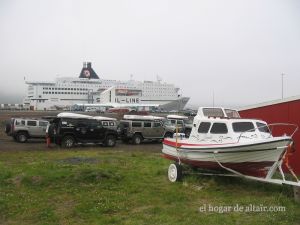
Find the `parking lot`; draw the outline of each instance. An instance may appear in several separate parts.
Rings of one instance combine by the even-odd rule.
[[[36,118],[40,118],[44,116],[54,116],[61,112],[58,111],[0,111],[0,151],[28,151],[35,150],[33,151],[58,150],[63,149],[53,143],[49,149],[46,145],[45,140],[39,139],[31,139],[26,143],[19,143],[14,141],[12,137],[6,135],[4,131],[5,127],[5,121],[9,120],[13,117],[23,117]],[[114,148],[115,150],[132,151],[143,151],[160,152],[162,147],[160,143],[154,142],[146,142],[140,145],[125,144],[120,141],[119,140],[117,144]],[[83,146],[77,147],[73,150],[85,148],[86,149],[90,148],[95,149],[100,148],[105,150],[105,147],[98,145],[85,145]],[[110,114],[105,116],[118,118],[119,116],[116,114]]]

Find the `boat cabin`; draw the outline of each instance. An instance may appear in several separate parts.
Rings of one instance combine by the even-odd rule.
[[[216,143],[225,143],[246,142],[250,140],[257,139],[265,139],[271,137],[271,134],[268,125],[264,121],[252,119],[242,119],[236,110],[220,108],[210,108],[200,107],[198,113],[193,122],[193,127],[190,136],[190,141]]]

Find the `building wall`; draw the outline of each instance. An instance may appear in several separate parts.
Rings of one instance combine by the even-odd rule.
[[[267,122],[268,124],[273,123],[287,123],[296,124],[300,129],[300,100],[295,100],[297,101],[286,102],[278,104],[270,105],[257,108],[248,109],[239,111],[242,118],[252,118],[261,119]],[[300,130],[298,130],[293,137],[296,150],[296,152],[289,158],[289,162],[294,171],[298,175],[300,175]],[[274,129],[274,134],[277,135],[290,134],[293,128],[289,128],[281,126]]]

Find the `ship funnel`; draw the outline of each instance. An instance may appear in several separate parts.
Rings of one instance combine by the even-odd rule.
[[[99,79],[98,75],[95,72],[92,68],[91,66],[91,62],[83,62],[83,67],[80,74],[79,78],[97,79]]]

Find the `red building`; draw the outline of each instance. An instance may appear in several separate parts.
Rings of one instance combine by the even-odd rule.
[[[296,124],[300,129],[300,96],[295,96],[297,97],[293,97],[272,101],[263,103],[243,108],[239,112],[242,118],[253,118],[260,119],[265,121],[269,124],[276,123],[287,123]],[[294,141],[294,145],[296,150],[294,154],[289,157],[289,163],[297,175],[300,175],[300,130],[298,130],[293,137]],[[282,126],[276,126],[272,132],[275,135],[291,134],[292,130],[292,127]]]

